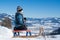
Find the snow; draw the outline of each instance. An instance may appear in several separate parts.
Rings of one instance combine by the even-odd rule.
[[[12,19],[12,17],[9,17],[9,19]]]
[[[11,30],[7,28],[2,26],[2,28],[0,25],[0,34],[1,36],[0,37],[4,37],[5,38],[10,37],[10,39],[13,35]]]
[[[1,20],[0,20],[1,23],[3,21]]]
[[[25,21],[28,23],[32,23],[34,21]]]
[[[45,36],[47,37],[44,38],[43,36],[39,36],[35,38],[12,38],[13,35],[12,30],[7,28],[3,26],[0,26],[0,40],[46,40],[44,39],[49,40],[60,40],[60,35],[55,35],[55,38]]]

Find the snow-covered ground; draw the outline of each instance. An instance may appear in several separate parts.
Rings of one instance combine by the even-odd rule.
[[[45,40],[46,37],[46,40],[60,40],[60,35],[57,35],[48,37],[46,36],[45,38],[41,36],[39,36],[35,38],[12,38],[13,35],[12,30],[2,26],[0,26],[0,40]]]

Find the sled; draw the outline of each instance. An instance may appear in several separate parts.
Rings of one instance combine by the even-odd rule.
[[[39,37],[37,35],[33,35],[31,36],[16,36],[12,38],[32,38]]]
[[[22,31],[31,32],[31,30],[13,30],[13,32],[21,32]]]
[[[29,36],[15,36],[12,38],[34,38],[39,36],[37,35],[33,35]],[[13,30],[13,32],[23,32],[21,31],[31,32],[31,30]]]
[[[41,36],[41,31],[40,29],[38,35],[34,35],[28,36],[16,36],[12,38],[35,38]],[[15,30],[12,32],[21,32],[22,31],[31,32],[31,30]],[[44,38],[44,35],[43,36]]]

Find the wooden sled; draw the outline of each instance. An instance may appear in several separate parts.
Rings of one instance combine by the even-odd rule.
[[[16,36],[12,38],[34,38],[40,36],[38,35],[32,35],[30,36]],[[31,32],[31,30],[15,30],[12,32],[23,32],[21,31]]]
[[[12,38],[33,38],[41,36],[41,32],[44,32],[40,30],[39,31],[38,35],[34,35],[28,36],[16,36]],[[31,32],[31,30],[17,30],[19,31],[16,30],[12,32],[21,32],[22,31]],[[43,35],[43,37],[44,37],[44,36]]]
[[[39,36],[35,35],[32,35],[34,36],[17,36],[12,38],[34,38]]]

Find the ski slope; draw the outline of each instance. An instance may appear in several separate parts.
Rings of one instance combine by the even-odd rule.
[[[37,38],[12,38],[13,35],[12,30],[2,26],[0,26],[0,40],[45,40],[46,37],[46,40],[60,40],[60,35],[55,35],[55,38],[49,37],[46,36],[45,38],[41,36],[35,37]]]

